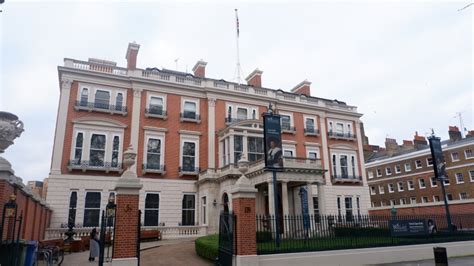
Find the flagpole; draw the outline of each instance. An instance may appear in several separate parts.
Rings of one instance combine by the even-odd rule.
[[[241,69],[240,62],[239,43],[239,24],[238,13],[238,9],[235,9],[236,23],[236,39],[237,59],[237,63],[235,72],[235,76],[238,84],[241,84]]]

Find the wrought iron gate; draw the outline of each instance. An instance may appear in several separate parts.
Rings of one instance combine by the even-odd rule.
[[[19,240],[22,227],[23,211],[18,216],[18,210],[16,202],[16,196],[12,195],[9,201],[4,205],[2,213],[2,218],[0,228],[0,249],[3,254],[7,254],[9,255],[0,259],[0,265],[17,265],[18,261],[20,257],[20,245]],[[6,235],[4,239],[4,232],[6,232]]]
[[[236,221],[235,216],[232,212],[228,213],[220,213],[219,230],[219,242],[218,259],[216,264],[220,266],[232,266],[232,262],[235,249],[235,240],[234,236],[235,230],[235,225]]]
[[[106,211],[102,211],[102,215],[100,231],[100,246],[99,261],[99,265],[101,266],[106,262],[111,262],[113,255],[114,238],[115,232],[115,206],[115,200],[112,196],[109,200],[109,204],[106,207]]]

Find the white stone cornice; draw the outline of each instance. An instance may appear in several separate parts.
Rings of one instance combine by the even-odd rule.
[[[322,145],[320,143],[308,142],[304,142],[304,146],[308,146],[319,147]]]
[[[144,131],[145,130],[153,131],[162,132],[166,132],[164,133],[168,132],[168,129],[166,128],[155,127],[149,126],[143,126]]]
[[[202,134],[201,132],[197,131],[181,130],[178,131],[179,134],[188,135],[192,135],[201,136]]]
[[[125,124],[112,119],[107,118],[89,117],[84,117],[76,119],[71,121],[75,124],[80,124],[98,126],[107,127],[125,128],[129,127]]]
[[[133,89],[134,97],[141,97],[141,94],[143,90],[140,88],[138,88],[134,87]]]

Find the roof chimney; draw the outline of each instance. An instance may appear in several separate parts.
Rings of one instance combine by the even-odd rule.
[[[462,139],[462,137],[461,132],[460,132],[458,127],[456,126],[449,126],[449,128],[448,132],[450,140],[454,142],[454,141],[458,141]]]
[[[297,85],[292,89],[291,88],[291,92],[298,94],[302,94],[308,96],[310,96],[310,88],[311,82],[310,82],[306,80],[303,81]]]
[[[132,70],[136,69],[137,59],[137,57],[140,45],[135,43],[129,43],[128,48],[126,53],[127,65],[127,69]]]
[[[385,147],[388,154],[390,155],[397,151],[398,149],[398,145],[396,139],[388,138],[386,138],[385,143]]]
[[[415,148],[413,142],[414,141],[408,140],[403,140],[402,148],[404,151],[409,150],[411,150]]]
[[[192,70],[194,72],[194,76],[200,77],[204,78],[205,76],[205,70],[207,63],[201,59],[195,65]]]
[[[474,130],[470,130],[470,132],[469,130],[466,136],[466,138],[469,138],[474,137]]]
[[[262,86],[261,76],[263,72],[257,68],[253,72],[249,74],[245,80],[247,81],[247,84],[252,86],[261,88]]]
[[[413,142],[415,146],[415,149],[418,150],[426,147],[428,144],[425,137],[423,136],[419,136],[417,131],[416,130]]]

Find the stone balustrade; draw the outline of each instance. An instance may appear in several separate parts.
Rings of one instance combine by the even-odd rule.
[[[204,88],[209,88],[234,91],[271,99],[277,99],[284,102],[290,102],[307,104],[315,106],[337,110],[353,112],[357,112],[357,107],[351,106],[335,101],[325,100],[313,97],[285,92],[281,90],[275,90],[263,88],[258,88],[246,85],[238,84],[221,80],[217,80],[201,78],[188,75],[187,76],[147,69],[147,70],[140,69],[132,70],[128,70],[125,68],[118,67],[112,64],[99,64],[95,62],[90,62],[71,59],[65,59],[65,67],[90,71],[100,72],[123,76],[128,76],[167,82],[178,84],[184,84]]]

